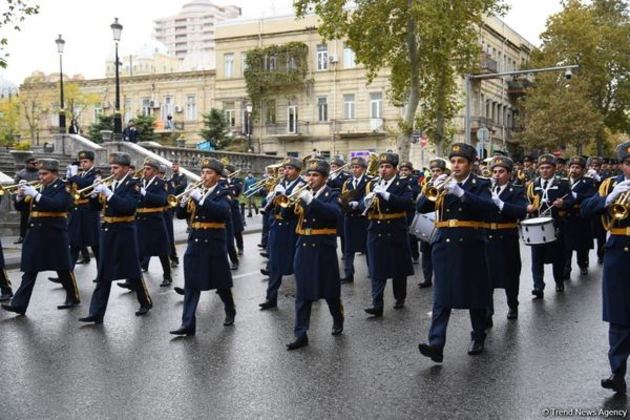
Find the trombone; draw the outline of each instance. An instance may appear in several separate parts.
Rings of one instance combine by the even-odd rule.
[[[2,196],[8,193],[10,195],[17,194],[20,186],[25,185],[31,185],[35,186],[39,184],[39,180],[35,180],[28,182],[24,182],[12,185],[6,186],[4,186],[0,185],[0,196]]]
[[[180,201],[188,196],[193,190],[198,188],[202,186],[204,180],[201,180],[196,183],[192,185],[184,191],[177,195],[169,194],[167,197],[167,202],[170,207],[177,207]]]
[[[336,177],[338,174],[347,169],[350,167],[350,163],[347,163],[330,172],[329,177]]]

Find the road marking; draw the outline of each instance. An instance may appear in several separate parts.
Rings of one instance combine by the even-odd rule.
[[[258,274],[261,272],[259,271],[252,271],[254,272],[245,273],[234,276],[231,278],[236,279],[250,276],[254,274]]]

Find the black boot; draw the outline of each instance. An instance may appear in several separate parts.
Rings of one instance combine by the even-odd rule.
[[[423,356],[428,357],[433,361],[439,363],[443,362],[443,349],[424,343],[420,343],[418,346],[419,351]]]
[[[484,340],[478,339],[472,339],[468,349],[468,354],[471,355],[477,355],[481,354],[484,350]]]
[[[308,338],[305,334],[305,336],[300,337],[295,340],[292,342],[286,345],[288,351],[290,351],[295,350],[308,345]]]
[[[171,276],[164,276],[163,281],[160,285],[160,287],[168,287],[172,284],[172,280]]]
[[[225,326],[229,326],[233,325],[235,320],[236,311],[233,307],[232,309],[226,309],[225,311],[226,315],[223,324]]]
[[[613,374],[607,379],[601,379],[601,386],[606,389],[612,389],[615,393],[620,394],[626,394],[626,384],[625,380],[624,375],[618,374]]]

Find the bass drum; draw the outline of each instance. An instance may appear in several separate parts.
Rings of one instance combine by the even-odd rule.
[[[521,237],[526,245],[531,246],[548,244],[557,240],[557,233],[551,217],[538,217],[521,221],[520,226]]]
[[[435,225],[435,212],[423,214],[421,213],[416,213],[412,222],[410,226],[410,233],[416,237],[420,240],[424,242],[431,243],[435,237],[437,233],[437,229]]]

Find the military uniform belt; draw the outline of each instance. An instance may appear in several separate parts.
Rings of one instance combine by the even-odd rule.
[[[304,229],[296,229],[296,233],[299,235],[305,236],[320,235],[334,235],[338,234],[336,228],[331,228],[313,229],[308,228]]]
[[[486,228],[487,224],[483,222],[475,221],[466,221],[454,219],[442,221],[435,223],[436,227],[441,228]]]
[[[373,213],[368,215],[368,219],[371,220],[388,220],[402,218],[406,218],[406,212],[397,212],[399,213],[383,214],[378,214],[380,213],[373,214]]]
[[[116,217],[106,216],[103,218],[103,222],[106,223],[112,224],[119,223],[134,222],[135,220],[135,216],[133,215],[131,216],[124,216]]]
[[[170,207],[158,207],[154,208],[139,208],[135,211],[140,214],[153,213],[158,213],[163,212],[169,208]]]
[[[67,212],[50,212],[34,211],[30,213],[31,218],[52,218],[63,217],[63,218],[67,217]]]
[[[74,203],[78,206],[79,205],[84,205],[89,204],[89,199],[81,199],[77,201]]]
[[[194,222],[190,225],[192,229],[224,229],[225,227],[225,223],[217,222]]]
[[[626,236],[630,236],[630,227],[625,227],[627,228],[613,228],[608,231],[613,235],[619,235]]]
[[[487,229],[494,230],[509,229],[513,229],[518,228],[518,224],[516,223],[488,223],[486,227]]]

